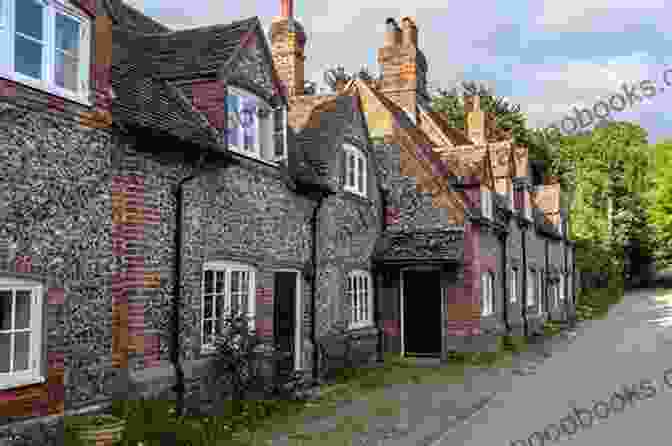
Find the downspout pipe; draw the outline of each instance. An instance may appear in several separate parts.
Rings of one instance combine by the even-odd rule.
[[[509,311],[508,307],[509,303],[509,299],[507,283],[507,242],[508,232],[503,232],[500,238],[502,245],[502,286],[503,294],[502,294],[504,302],[503,307],[503,315],[505,328],[507,333],[510,333],[511,329],[509,321]]]
[[[181,273],[182,255],[182,241],[183,219],[182,213],[184,184],[202,174],[202,167],[206,159],[206,155],[202,154],[196,166],[197,173],[184,178],[178,182],[175,189],[176,205],[176,227],[174,241],[174,245],[176,250],[175,257],[174,294],[172,309],[173,329],[171,335],[171,352],[170,359],[176,374],[176,384],[171,388],[176,394],[176,414],[179,418],[184,412],[184,397],[186,389],[184,381],[184,371],[180,359],[180,346],[179,342],[180,322],[180,309],[182,293]]]
[[[312,248],[311,261],[312,265],[311,288],[311,330],[310,335],[313,346],[312,359],[313,362],[312,375],[316,382],[319,378],[319,353],[317,341],[317,306],[316,308],[317,294],[317,249],[318,219],[319,214],[325,199],[331,193],[321,189],[316,195],[317,204],[313,210],[313,214],[311,219],[312,235]]]
[[[527,256],[526,245],[528,227],[526,222],[522,224],[522,261],[523,265],[522,282],[523,291],[522,296],[522,313],[524,334],[525,338],[529,336],[529,331],[527,314],[528,298],[528,287],[527,283],[528,275]],[[519,216],[520,220],[525,217]]]

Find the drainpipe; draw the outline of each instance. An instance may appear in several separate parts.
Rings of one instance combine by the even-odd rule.
[[[176,202],[176,227],[174,245],[176,250],[175,259],[174,293],[172,313],[173,323],[173,330],[171,334],[171,361],[176,373],[176,384],[171,388],[176,394],[176,415],[179,417],[183,415],[184,407],[184,396],[185,392],[184,373],[182,365],[180,361],[179,336],[180,326],[180,310],[182,285],[181,282],[181,266],[182,258],[181,254],[183,221],[182,216],[183,192],[183,186],[186,182],[198,177],[207,155],[202,154],[196,166],[197,173],[182,179],[177,185],[175,190]]]
[[[506,332],[509,333],[511,329],[508,316],[509,310],[508,311],[509,300],[507,284],[507,243],[508,232],[504,232],[500,239],[502,242],[503,249],[502,250],[502,285],[504,305],[503,306],[503,314],[505,325]]]
[[[317,221],[319,212],[328,193],[321,191],[318,196],[311,220],[312,232],[312,252],[311,259],[313,270],[311,280],[311,341],[313,344],[313,367],[312,374],[315,381],[319,378],[319,354],[317,340],[317,310],[316,306],[317,292],[316,288],[317,280]]]
[[[545,277],[544,284],[542,288],[543,296],[545,299],[545,307],[548,314],[548,320],[551,320],[551,307],[548,290],[550,285],[549,254],[549,245],[550,241],[548,236],[545,241]]]
[[[529,334],[529,331],[527,313],[528,295],[527,297],[528,288],[527,284],[528,272],[527,259],[526,244],[528,225],[527,227],[527,222],[524,222],[522,226],[522,261],[523,265],[522,284],[523,289],[522,298],[522,315],[523,321],[524,335],[526,338]]]

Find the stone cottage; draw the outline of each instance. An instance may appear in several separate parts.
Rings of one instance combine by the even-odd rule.
[[[508,332],[535,333],[546,318],[570,318],[573,310],[573,253],[557,184],[533,185],[527,151],[493,126],[475,98],[467,98],[468,131],[453,129],[431,108],[426,88],[427,62],[418,45],[418,29],[412,18],[389,19],[379,55],[382,78],[344,80],[331,95],[304,95],[304,55],[307,33],[293,16],[291,0],[285,0],[266,37],[257,17],[228,24],[173,31],[117,0],[29,0],[6,0],[0,14],[0,50],[0,81],[0,331],[0,424],[95,409],[138,394],[172,398],[178,376],[186,379],[188,394],[205,398],[203,381],[223,314],[238,310],[252,315],[254,328],[282,357],[270,367],[316,373],[325,365],[318,347],[344,330],[352,356],[361,362],[380,358],[383,352],[446,357],[450,350],[494,348],[497,336]],[[21,23],[54,23],[54,27],[21,28]]]

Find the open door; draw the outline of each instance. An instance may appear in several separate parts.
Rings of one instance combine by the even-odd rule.
[[[442,312],[440,275],[439,271],[410,271],[403,271],[403,333],[404,351],[406,356],[440,356],[442,348]]]
[[[280,271],[275,273],[274,278],[274,330],[275,342],[280,358],[277,364],[278,370],[282,373],[290,373],[295,369],[295,365],[298,361],[297,342],[296,342],[298,334],[297,327],[297,302],[298,288],[297,284],[298,276],[297,272]]]

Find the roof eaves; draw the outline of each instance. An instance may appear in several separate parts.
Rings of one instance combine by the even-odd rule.
[[[219,132],[213,128],[208,119],[204,116],[202,112],[198,111],[180,89],[167,81],[161,81],[166,88],[166,91],[172,95],[175,98],[176,102],[186,113],[194,118],[196,124],[199,124],[202,129],[212,140],[214,144],[219,144],[220,138]]]

